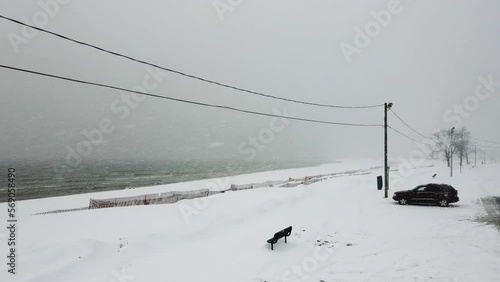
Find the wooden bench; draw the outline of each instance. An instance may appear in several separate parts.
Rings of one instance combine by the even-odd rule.
[[[267,240],[267,243],[271,244],[271,248],[273,251],[273,245],[277,243],[278,240],[284,237],[285,239],[285,243],[287,243],[287,237],[291,235],[292,227],[292,226],[289,227],[284,229],[274,234],[273,238]]]

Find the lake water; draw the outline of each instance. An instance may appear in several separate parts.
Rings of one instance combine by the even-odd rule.
[[[237,175],[273,170],[317,166],[322,163],[315,161],[290,161],[274,160],[272,161],[255,161],[251,162],[241,161],[155,161],[129,162],[93,162],[83,163],[70,171],[57,174],[53,167],[53,163],[48,161],[8,163],[7,166],[16,168],[17,200],[22,200],[78,194],[149,186],[183,182]],[[4,172],[7,181],[7,168],[5,162],[1,167]],[[7,183],[0,190],[1,195],[6,193]],[[0,202],[6,202],[6,196],[1,198]]]

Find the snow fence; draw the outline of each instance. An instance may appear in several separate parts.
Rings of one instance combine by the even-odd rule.
[[[378,167],[368,169],[340,172],[302,177],[304,178],[289,178],[288,180],[278,181],[268,181],[260,183],[242,184],[231,184],[230,189],[219,191],[211,191],[208,189],[189,191],[175,191],[157,194],[151,194],[129,197],[124,197],[104,199],[90,199],[89,205],[88,207],[72,209],[51,211],[37,214],[43,214],[58,213],[91,209],[114,207],[120,207],[142,205],[165,204],[171,204],[186,199],[191,199],[209,196],[226,192],[227,191],[238,191],[261,188],[274,188],[290,188],[302,185],[310,185],[317,182],[332,178],[338,177],[370,174],[372,169],[378,169]]]
[[[105,208],[112,207],[137,206],[142,205],[167,204],[175,203],[181,200],[198,198],[202,197],[206,197],[215,193],[210,191],[207,189],[201,189],[203,190],[185,191],[175,191],[157,194],[150,194],[130,197],[126,197],[103,199],[90,199],[89,209]]]
[[[89,209],[105,208],[112,207],[136,206],[140,205],[169,204],[175,203],[181,200],[205,197],[230,191],[238,191],[270,187],[285,188],[291,188],[303,185],[309,185],[329,178],[350,175],[358,175],[364,171],[347,171],[349,172],[327,174],[311,176],[307,176],[302,178],[289,178],[288,180],[276,181],[268,181],[259,183],[243,184],[232,184],[228,190],[216,191],[211,191],[207,189],[190,191],[176,191],[157,194],[150,194],[131,197],[126,197],[103,199],[90,199]]]
[[[297,179],[291,179],[280,181],[268,181],[260,183],[244,184],[240,185],[232,183],[230,189],[221,191],[211,191],[207,189],[188,191],[176,191],[157,194],[151,194],[129,197],[125,197],[102,199],[90,199],[89,205],[89,209],[132,206],[162,204],[171,204],[186,199],[191,199],[210,196],[228,191],[238,191],[269,187],[280,187],[284,188],[300,186],[301,184],[308,185],[322,180],[320,176],[316,176],[312,177],[308,177]]]

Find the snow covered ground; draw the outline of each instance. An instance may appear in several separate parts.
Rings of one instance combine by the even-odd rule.
[[[410,189],[417,185],[433,182],[448,183],[459,190],[460,202],[446,208],[423,206],[399,206],[391,199],[383,199],[383,192],[376,190],[376,175],[382,175],[381,162],[358,160],[309,168],[269,172],[235,177],[129,190],[24,201],[19,203],[18,258],[17,275],[8,274],[4,262],[0,274],[0,281],[62,282],[187,281],[271,281],[500,281],[500,235],[496,227],[475,221],[486,212],[480,199],[487,196],[500,196],[500,165],[487,165],[474,169],[464,168],[464,173],[450,178],[448,168],[442,164],[414,169],[411,175],[391,187],[390,198],[394,191]],[[191,190],[227,186],[231,183],[241,184],[327,173],[360,170],[371,169],[369,175],[345,175],[306,186],[291,188],[265,188],[220,194],[206,198],[180,201],[176,204],[114,208],[45,215],[31,215],[38,212],[87,206],[89,198],[104,198],[180,190]],[[287,245],[281,239],[272,252],[266,241],[276,232],[291,225],[293,229]],[[7,230],[3,227],[0,231],[0,251],[5,259]],[[0,207],[0,220],[6,223],[6,207],[4,202]],[[437,172],[437,179],[430,178]]]

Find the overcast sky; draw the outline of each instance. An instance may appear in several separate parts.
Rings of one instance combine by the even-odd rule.
[[[428,135],[436,128],[450,128],[461,122],[478,138],[499,141],[500,85],[481,86],[480,77],[500,82],[500,2],[493,0],[470,1],[464,0],[417,1],[402,0],[399,6],[388,1],[286,0],[267,1],[255,0],[229,1],[234,4],[229,8],[227,0],[215,1],[211,0],[75,1],[61,0],[57,9],[49,5],[53,12],[44,23],[44,10],[37,1],[0,1],[0,14],[19,20],[27,18],[30,23],[102,47],[187,73],[276,96],[319,103],[343,105],[368,105],[393,102],[395,111],[418,131]],[[380,158],[383,153],[383,128],[354,128],[289,121],[285,122],[263,117],[151,98],[128,104],[121,100],[123,93],[0,69],[0,151],[2,159],[62,160],[83,141],[88,139],[82,131],[95,132],[103,121],[109,121],[114,130],[103,134],[104,142],[93,145],[88,159],[249,159],[252,151],[248,138],[273,131],[273,139],[267,144],[260,143],[256,158],[308,159],[335,159],[353,157]],[[0,19],[0,64],[13,66],[133,89],[146,81],[155,94],[267,113],[278,112],[304,118],[355,123],[383,124],[383,108],[352,110],[321,108],[258,97],[204,83],[174,74],[157,73],[149,67],[40,33],[30,38],[23,35],[21,26]],[[391,11],[388,6],[393,5],[391,15],[365,46],[355,45],[356,27],[364,30],[381,10]],[[391,157],[406,156],[417,147],[412,141],[390,133]],[[390,114],[389,123],[410,136],[421,139]],[[348,61],[340,46],[357,48]],[[468,102],[470,111],[458,113],[454,107]],[[474,98],[478,87],[483,99]]]

